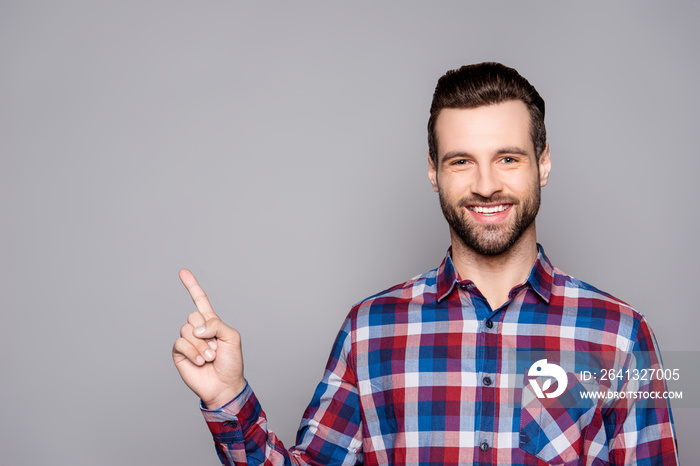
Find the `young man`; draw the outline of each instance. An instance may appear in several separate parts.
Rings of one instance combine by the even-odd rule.
[[[220,459],[226,464],[494,464],[517,465],[566,464],[602,464],[677,465],[676,445],[669,404],[660,397],[665,389],[663,379],[642,380],[632,374],[662,367],[654,338],[644,318],[625,303],[554,268],[536,241],[535,218],[539,209],[541,188],[547,184],[551,164],[544,123],[544,102],[532,85],[514,70],[496,63],[481,63],[445,73],[436,86],[429,123],[429,178],[449,225],[452,245],[440,267],[360,302],[350,312],[336,340],[325,373],[302,420],[295,447],[287,450],[267,427],[266,418],[250,386],[245,382],[239,334],[219,320],[192,274],[185,269],[179,274],[200,311],[191,314],[172,350],[174,361],[184,381],[202,399],[204,416],[212,432]]]

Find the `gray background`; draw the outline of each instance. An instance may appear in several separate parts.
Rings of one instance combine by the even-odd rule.
[[[247,376],[261,399],[273,429],[289,445],[345,314],[354,302],[438,265],[449,243],[447,228],[427,178],[425,127],[434,84],[444,71],[472,61],[497,60],[515,67],[535,85],[546,100],[553,169],[538,222],[539,238],[553,262],[564,270],[629,302],[648,317],[664,350],[699,350],[697,295],[698,159],[700,6],[695,1],[661,2],[323,2],[123,1],[101,2],[1,1],[0,6],[0,202],[1,214],[0,462],[4,465],[217,464],[215,453],[194,396],[180,380],[170,358],[171,346],[192,305],[176,274],[181,266],[193,269],[222,318],[243,332]],[[698,458],[694,409],[678,409],[675,413],[682,459]]]

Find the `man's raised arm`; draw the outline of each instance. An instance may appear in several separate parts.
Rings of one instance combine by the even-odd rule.
[[[243,363],[240,336],[236,330],[224,324],[213,310],[204,292],[190,271],[183,269],[180,273],[180,278],[190,294],[198,310],[190,314],[173,347],[173,360],[183,380],[202,400],[204,417],[213,436],[219,458],[225,465],[272,464],[339,464],[350,465],[362,462],[362,428],[357,380],[348,360],[351,344],[351,321],[346,321],[336,340],[324,375],[303,418],[297,437],[297,445],[288,451],[274,433],[268,429],[266,416],[251,388],[243,377]]]

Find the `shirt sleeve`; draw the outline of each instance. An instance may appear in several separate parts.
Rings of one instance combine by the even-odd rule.
[[[645,465],[673,466],[678,465],[678,454],[670,403],[664,396],[667,391],[661,358],[655,338],[646,320],[642,319],[638,328],[632,349],[627,358],[625,383],[620,389],[621,397],[616,400],[605,418],[605,425],[610,444],[610,462],[615,465]]]
[[[347,319],[336,339],[322,379],[316,389],[311,402],[305,411],[297,436],[297,445],[288,450],[274,433],[268,429],[267,418],[249,384],[232,402],[214,410],[201,408],[206,422],[212,434],[219,458],[224,465],[251,465],[255,464],[276,465],[352,465],[362,463],[362,426],[359,394],[351,356],[351,320]]]

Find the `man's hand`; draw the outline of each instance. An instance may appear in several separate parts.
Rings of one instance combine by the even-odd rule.
[[[245,388],[245,382],[243,374],[243,362],[240,335],[238,331],[224,324],[213,310],[204,291],[199,285],[193,274],[187,268],[179,271],[179,277],[191,296],[198,310],[189,314],[187,323],[181,327],[180,336],[175,342],[172,350],[173,360],[182,378],[189,388],[197,394],[208,409],[215,409],[229,402]]]

